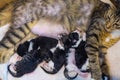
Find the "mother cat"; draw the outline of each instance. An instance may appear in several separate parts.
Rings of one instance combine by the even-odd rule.
[[[20,42],[24,39],[25,42],[27,40],[25,39],[28,35],[31,32],[38,35],[46,36],[56,38],[58,38],[58,35],[62,33],[68,33],[75,29],[77,27],[81,28],[82,30],[86,29],[87,24],[88,26],[90,16],[95,6],[95,4],[99,5],[99,1],[97,0],[60,0],[16,0],[15,4],[14,2],[14,7],[12,15],[11,24],[11,25],[8,31],[5,36],[0,43],[0,63],[5,62],[6,58],[7,60],[7,54],[9,59],[9,55],[10,56],[8,52],[5,53],[6,49],[14,48],[16,44]],[[30,26],[26,23],[30,22],[34,22],[35,20],[39,21],[38,25],[33,27]]]
[[[31,31],[35,34],[39,35],[52,37],[57,38],[57,35],[63,33],[68,33],[76,28],[80,27],[80,31],[82,31],[86,30],[87,26],[88,26],[90,17],[95,7],[95,11],[93,17],[91,21],[90,27],[87,32],[88,36],[87,42],[88,42],[86,46],[86,51],[88,52],[88,56],[90,59],[90,63],[92,74],[94,79],[99,80],[101,79],[101,72],[99,66],[98,54],[99,44],[96,45],[96,43],[99,43],[99,39],[105,39],[101,37],[97,37],[96,33],[99,34],[101,30],[102,32],[101,33],[107,32],[104,34],[110,34],[111,32],[111,28],[109,33],[109,29],[105,28],[106,31],[105,32],[103,27],[99,29],[98,25],[102,25],[102,22],[105,23],[103,22],[107,23],[106,17],[102,15],[106,14],[106,16],[110,15],[105,13],[108,12],[113,13],[114,11],[114,9],[109,9],[109,6],[107,6],[103,3],[102,3],[98,0],[17,0],[14,6],[13,15],[10,29],[9,30],[6,34],[2,41],[0,43],[1,43],[0,48],[0,56],[1,60],[0,63],[4,62],[4,61],[9,53],[8,54],[3,52],[4,48],[6,51],[6,47],[8,49],[14,47],[14,46],[28,35],[27,31]],[[35,20],[39,20],[40,21],[40,25],[38,26],[30,27],[24,24]],[[110,20],[118,20],[113,18],[116,18],[114,17]],[[97,25],[97,27],[92,26],[93,24]],[[98,17],[94,17],[94,16],[98,14]],[[110,4],[110,5],[115,7],[113,3],[113,5]],[[105,7],[106,11],[102,9],[104,9]],[[98,20],[99,17],[103,17],[99,19]],[[91,44],[92,42],[92,45],[89,45],[89,43]],[[111,27],[111,24],[107,25],[109,26],[110,25]],[[105,1],[107,0],[102,0]],[[101,20],[103,19],[104,21]],[[96,34],[92,34],[93,33],[94,33]],[[94,45],[95,43],[95,47]],[[95,70],[94,68],[95,66]]]
[[[120,0],[111,0],[107,2],[105,0],[105,3],[108,3],[106,4],[102,4],[104,3],[101,3],[98,8],[97,6],[93,13],[91,17],[91,21],[87,31],[87,41],[86,46],[85,48],[89,58],[91,73],[92,73],[92,77],[96,80],[102,80],[101,77],[101,72],[102,70],[104,74],[108,76],[109,76],[109,69],[107,65],[106,66],[106,62],[103,62],[103,60],[106,61],[105,54],[107,53],[107,49],[117,42],[118,41],[120,40]],[[102,69],[100,69],[100,66],[102,66]],[[111,79],[106,79],[109,80]],[[110,4],[108,5],[107,4],[108,4]]]

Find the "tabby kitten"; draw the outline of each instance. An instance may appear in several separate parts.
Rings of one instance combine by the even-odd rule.
[[[94,78],[96,80],[102,80],[102,77],[100,77],[104,74],[105,75],[110,76],[109,74],[109,70],[108,66],[106,62],[102,62],[107,60],[106,59],[105,56],[107,52],[107,49],[113,45],[118,41],[120,40],[120,0],[116,0],[113,2],[114,1],[110,2],[114,4],[114,6],[110,4],[109,5],[107,4],[101,3],[98,8],[97,6],[91,17],[91,21],[87,31],[87,41],[86,46],[85,48],[88,55],[89,60],[90,64],[91,74],[92,72],[92,78]],[[106,79],[109,80],[111,79]],[[103,74],[101,74],[102,72]],[[103,68],[100,68],[101,67]]]
[[[12,48],[14,49],[15,45],[21,41],[22,40],[26,41],[27,40],[26,37],[30,34],[31,30],[34,34],[45,36],[47,36],[49,35],[51,36],[48,37],[51,37],[55,35],[59,35],[61,33],[65,33],[73,31],[76,27],[80,27],[83,30],[85,30],[87,25],[88,25],[90,16],[91,15],[94,8],[97,3],[98,6],[99,2],[98,0],[16,0],[16,1],[14,4],[14,9],[12,15],[12,20],[10,29],[8,31],[5,36],[0,43],[0,63],[5,62],[6,56],[6,55],[10,53],[6,52],[6,54],[4,51],[9,49]],[[43,30],[39,29],[42,27],[42,24],[45,24],[49,22],[52,25],[48,25],[50,29],[48,30],[55,30],[51,32],[55,32],[54,34],[53,33],[47,34],[42,35]],[[42,22],[41,26],[37,27],[31,27],[27,25],[25,25],[29,22],[34,21],[37,20],[44,20],[44,22]],[[56,29],[51,26],[55,25],[55,27],[57,27],[57,29]],[[62,31],[60,31],[61,28],[64,30]],[[51,31],[48,31],[44,30],[44,31],[49,32]],[[59,30],[59,32],[58,34],[57,30]],[[66,30],[68,32],[63,32]],[[60,29],[58,28],[58,27],[60,27]],[[51,35],[49,34],[53,34],[53,35]],[[22,26],[24,27],[21,27]]]

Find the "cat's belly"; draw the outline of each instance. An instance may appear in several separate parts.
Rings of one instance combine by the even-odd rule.
[[[60,24],[56,23],[45,20],[40,20],[32,29],[32,31],[33,33],[38,35],[41,36],[45,36],[54,38],[58,38],[58,35],[62,33],[68,33],[68,32],[65,28],[64,29],[62,24]]]

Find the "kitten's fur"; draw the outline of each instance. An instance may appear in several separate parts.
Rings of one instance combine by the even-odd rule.
[[[65,59],[64,45],[62,45],[62,41],[60,45],[60,40],[55,39],[53,38],[45,37],[41,36],[41,37],[36,38],[29,41],[24,42],[24,43],[19,45],[17,51],[17,52],[19,56],[23,57],[22,60],[15,62],[17,63],[13,66],[17,69],[15,69],[16,73],[12,72],[10,69],[11,65],[8,66],[9,72],[15,77],[19,77],[27,73],[29,73],[35,70],[35,69],[40,62],[45,61],[48,63],[51,62],[53,63],[53,66],[51,71],[47,71],[46,69],[47,74],[48,73],[54,74],[58,72],[64,63]],[[44,68],[41,69],[45,70]]]
[[[67,79],[72,79],[76,78],[80,71],[79,69],[81,69],[83,65],[83,63],[84,65],[88,57],[87,56],[86,52],[85,51],[85,47],[84,49],[85,45],[86,37],[85,33],[80,32],[76,30],[76,31],[70,33],[68,37],[68,41],[66,42],[67,44],[70,43],[70,45],[67,50],[67,54],[65,55],[67,55],[66,60],[65,67],[66,65],[65,69],[64,74]],[[75,72],[76,74],[75,75],[71,75],[70,77],[69,73],[71,72]]]
[[[67,79],[72,79],[76,78],[78,74],[80,75],[83,71],[83,73],[85,72],[89,73],[87,74],[91,73],[90,69],[89,68],[89,59],[85,50],[86,40],[86,35],[77,31],[73,31],[75,32],[70,33],[68,38],[67,45],[68,43],[72,44],[68,47],[67,51],[68,51],[66,55],[67,55],[66,63],[65,66],[66,66],[65,69],[64,74]],[[101,61],[102,60],[100,63],[100,67],[101,67],[103,71],[102,72],[102,78],[103,80],[107,79],[108,80],[110,79],[110,75],[107,75],[109,74],[104,71],[106,70],[108,69],[104,68],[104,67],[108,65],[104,63],[106,63],[106,60],[104,60],[104,57],[101,57],[102,56],[105,56],[101,54],[100,56]],[[73,75],[69,75],[70,72],[77,73]]]

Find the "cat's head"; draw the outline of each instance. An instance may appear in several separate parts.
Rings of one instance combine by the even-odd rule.
[[[104,16],[106,23],[105,22],[106,27],[105,27],[107,31],[120,30],[120,0],[100,0],[103,1],[105,3],[109,5],[107,12],[106,10]]]

